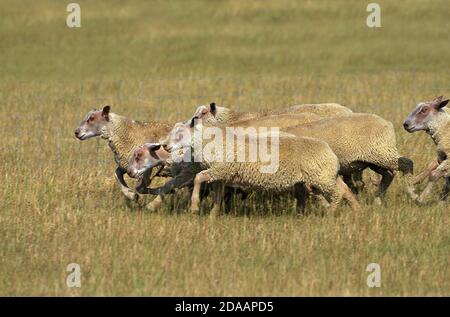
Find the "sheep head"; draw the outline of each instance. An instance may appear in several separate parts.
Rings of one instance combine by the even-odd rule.
[[[75,136],[80,140],[85,140],[92,137],[101,136],[105,127],[110,121],[109,116],[110,111],[111,107],[107,105],[100,110],[95,109],[88,112],[87,114],[81,122],[79,126],[75,131]]]
[[[444,100],[444,96],[440,96],[431,101],[427,101],[418,103],[414,110],[410,113],[406,119],[403,124],[405,130],[411,133],[417,131],[429,131],[432,124],[439,117],[444,113],[443,107],[446,106],[449,101],[449,99]]]
[[[165,151],[161,144],[157,143],[146,143],[139,146],[134,149],[130,158],[127,172],[129,176],[135,178],[139,178],[147,171],[154,167],[164,165],[169,157],[169,153]]]

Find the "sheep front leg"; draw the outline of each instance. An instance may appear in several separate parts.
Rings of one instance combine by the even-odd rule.
[[[430,176],[431,172],[435,170],[439,165],[439,163],[438,161],[434,161],[429,164],[429,165],[425,170],[416,176],[414,178],[412,182],[413,185],[415,185],[423,181],[423,179],[424,179]]]
[[[147,205],[147,209],[154,211],[160,206],[163,201],[163,197],[167,194],[170,193],[175,189],[181,188],[188,185],[192,181],[193,175],[189,173],[182,173],[167,181],[163,186],[156,188],[148,188],[149,193],[158,196],[154,200]]]
[[[124,179],[124,175],[126,172],[122,169],[119,166],[115,171],[115,177],[121,189],[121,191],[125,196],[126,197],[131,200],[137,200],[138,196],[134,191],[130,189]]]
[[[136,187],[136,191],[140,194],[151,194],[151,193],[147,187],[151,184],[152,178],[150,177],[152,172],[152,169],[148,169],[150,170],[145,171],[143,175],[137,180]]]
[[[426,198],[431,192],[433,186],[436,182],[436,181],[442,177],[448,177],[449,171],[449,165],[450,165],[448,160],[444,160],[433,170],[429,171],[429,182],[426,187],[421,194],[417,201],[419,204],[424,203],[424,202]]]
[[[198,214],[199,212],[200,192],[201,184],[204,182],[210,181],[211,177],[208,170],[206,170],[197,174],[194,179],[194,185],[191,198],[191,205],[190,209],[193,214]]]

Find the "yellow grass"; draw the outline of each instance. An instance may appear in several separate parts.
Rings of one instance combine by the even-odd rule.
[[[140,120],[155,119],[173,122],[188,118],[197,105],[212,102],[245,110],[282,107],[300,103],[336,102],[348,106],[356,112],[373,112],[395,123],[400,153],[412,158],[418,172],[435,156],[434,145],[424,133],[408,134],[402,128],[403,120],[416,103],[442,94],[450,95],[449,55],[447,1],[379,1],[382,9],[382,29],[371,29],[366,26],[366,2],[362,1],[79,1],[82,9],[82,28],[67,29],[65,3],[58,1],[10,1],[0,2],[0,118],[2,134],[0,141],[0,196],[0,295],[224,295],[284,295],[288,296],[339,295],[347,296],[450,295],[450,215],[448,207],[439,205],[437,187],[426,206],[417,206],[408,200],[402,177],[396,177],[383,206],[373,205],[373,187],[359,197],[363,210],[355,212],[344,206],[332,215],[313,205],[308,215],[300,217],[288,208],[290,202],[270,208],[256,197],[249,214],[243,212],[239,202],[230,214],[213,221],[206,216],[193,216],[186,213],[187,199],[183,194],[170,198],[160,213],[154,214],[124,200],[113,177],[115,167],[110,150],[103,140],[76,141],[72,133],[88,109],[112,104],[112,111]],[[71,289],[66,286],[66,265],[73,262],[81,265],[81,288]],[[368,288],[366,266],[372,262],[381,264],[382,288]]]

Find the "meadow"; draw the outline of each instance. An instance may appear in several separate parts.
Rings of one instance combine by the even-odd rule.
[[[115,166],[111,151],[103,140],[77,141],[72,133],[88,110],[110,104],[114,112],[140,120],[180,121],[190,117],[197,105],[213,102],[245,111],[282,107],[303,103],[337,102],[357,112],[372,112],[394,122],[399,151],[413,159],[416,173],[424,169],[435,156],[435,146],[425,133],[408,134],[402,127],[403,120],[418,102],[450,94],[450,43],[448,39],[448,0],[377,1],[381,6],[382,28],[369,28],[366,24],[368,1],[252,1],[93,1],[81,0],[81,28],[67,28],[66,2],[62,1],[0,0],[0,176],[0,295],[87,296],[409,296],[450,296],[450,211],[447,205],[438,203],[438,185],[426,205],[419,206],[408,199],[401,174],[396,177],[382,206],[373,205],[373,186],[358,197],[362,208],[356,212],[345,206],[330,214],[313,205],[305,216],[296,215],[288,203],[271,208],[253,196],[251,212],[243,213],[238,202],[231,213],[212,220],[207,215],[195,216],[187,212],[187,198],[182,195],[170,197],[160,212],[152,214],[138,204],[126,203],[113,177]],[[366,283],[368,263],[379,263],[381,268],[381,288],[369,288]],[[66,266],[77,262],[81,268],[81,288],[68,288]]]

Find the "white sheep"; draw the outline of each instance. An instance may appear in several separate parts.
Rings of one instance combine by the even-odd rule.
[[[75,131],[75,136],[80,140],[85,140],[94,137],[99,137],[108,140],[108,144],[114,154],[114,158],[117,165],[115,172],[115,176],[120,186],[122,193],[128,198],[134,200],[138,197],[135,191],[130,189],[124,179],[124,176],[128,168],[129,159],[135,147],[149,141],[157,141],[171,131],[171,126],[165,123],[152,121],[146,122],[139,122],[117,114],[110,112],[111,107],[108,105],[99,110],[96,109],[89,111],[78,127]],[[147,187],[150,181],[149,174],[147,174],[137,180],[136,191],[140,193],[149,193]]]
[[[403,125],[406,131],[412,133],[418,131],[425,131],[430,136],[437,147],[437,157],[436,161],[430,164],[426,171],[417,176],[414,183],[417,183],[428,176],[429,180],[428,184],[418,199],[418,203],[422,203],[429,194],[435,182],[442,177],[446,178],[445,186],[440,195],[440,200],[444,201],[447,197],[450,191],[450,163],[449,159],[450,151],[450,116],[443,108],[448,104],[449,99],[444,100],[444,96],[440,96],[431,101],[420,102],[405,120]]]
[[[376,202],[381,204],[381,200],[392,181],[396,171],[401,171],[408,176],[408,185],[407,189],[412,198],[416,197],[412,184],[413,168],[413,162],[408,158],[399,155],[396,144],[395,132],[392,123],[383,119],[377,115],[371,114],[355,113],[349,116],[342,116],[324,119],[319,121],[288,128],[284,130],[297,136],[313,137],[327,142],[339,159],[340,167],[339,173],[344,176],[344,181],[349,178],[352,173],[368,168],[383,176],[376,194]]]

